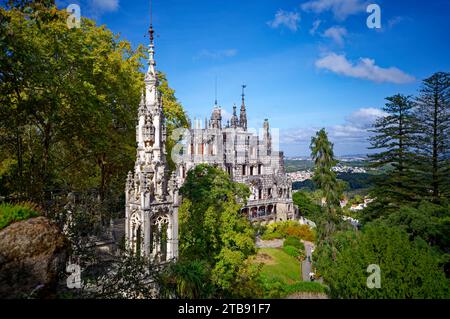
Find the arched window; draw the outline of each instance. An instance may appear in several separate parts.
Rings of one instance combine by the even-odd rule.
[[[150,241],[151,249],[150,248],[151,253],[156,259],[158,261],[162,262],[167,260],[168,233],[169,220],[167,215],[160,215],[152,220],[152,228]]]

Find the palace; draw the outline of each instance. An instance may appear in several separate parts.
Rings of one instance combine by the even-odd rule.
[[[236,106],[233,107],[233,115],[226,125],[222,126],[221,108],[215,103],[210,120],[206,120],[203,129],[200,122],[196,121],[193,128],[190,128],[183,142],[186,152],[176,159],[178,180],[182,185],[187,172],[198,164],[205,163],[219,167],[228,173],[234,181],[248,185],[251,191],[251,195],[246,206],[241,210],[253,221],[259,221],[268,222],[294,219],[298,215],[292,200],[292,182],[285,172],[283,152],[278,151],[278,140],[274,144],[269,126],[269,122],[266,118],[260,135],[247,127],[247,115],[244,90],[246,86],[243,86],[242,100],[239,119],[236,112]]]
[[[265,120],[260,136],[248,128],[244,89],[242,93],[242,102],[239,119],[234,105],[232,119],[223,127],[221,109],[216,102],[209,121],[205,120],[204,128],[198,121],[188,129],[184,129],[181,152],[173,152],[172,157],[176,165],[176,169],[169,178],[165,144],[167,139],[162,101],[158,88],[159,84],[155,67],[154,31],[151,25],[150,30],[149,65],[145,77],[145,87],[139,107],[136,131],[137,153],[134,172],[129,172],[126,184],[126,209],[125,232],[127,247],[137,253],[149,256],[160,262],[178,257],[178,210],[181,200],[178,191],[184,182],[188,171],[200,163],[207,163],[221,168],[229,174],[234,181],[246,184],[251,190],[251,195],[242,211],[252,221],[270,222],[275,221],[297,219],[298,211],[292,200],[292,184],[285,172],[283,153],[277,149],[279,143],[274,143],[268,120]]]

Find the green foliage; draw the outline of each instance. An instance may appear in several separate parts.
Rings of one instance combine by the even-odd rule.
[[[423,239],[430,245],[439,247],[442,251],[446,251],[450,245],[450,229],[448,221],[450,217],[450,206],[445,207],[424,201],[417,206],[402,206],[396,211],[385,217],[377,219],[374,223],[379,223],[386,226],[397,226],[406,231],[412,240],[419,238]]]
[[[262,256],[267,255],[270,259],[266,262],[264,264],[261,271],[261,276],[264,282],[275,280],[287,284],[291,284],[301,280],[301,266],[299,260],[296,258],[287,254],[283,249],[273,248],[261,248],[258,252],[258,256]]]
[[[302,191],[299,191],[294,193],[292,197],[293,199],[294,204],[298,206],[300,214],[305,217],[311,219],[311,218],[314,220],[316,216],[321,214],[321,209],[320,205],[316,204],[310,194],[306,192]]]
[[[143,83],[141,69],[142,46],[133,50],[128,42],[121,40],[104,26],[98,27],[92,20],[82,19],[81,28],[68,29],[66,21],[68,14],[65,10],[40,5],[30,11],[0,8],[2,19],[0,50],[3,54],[0,63],[3,76],[0,85],[0,161],[14,160],[16,164],[10,167],[7,178],[0,179],[2,195],[31,198],[42,204],[46,193],[58,189],[67,189],[79,191],[97,189],[102,200],[106,197],[118,199],[123,191],[123,181],[135,158],[135,147],[134,120]]]
[[[288,295],[296,293],[314,293],[325,294],[329,294],[329,291],[326,286],[323,285],[317,282],[310,282],[302,281],[293,284],[284,286],[284,295]]]
[[[326,202],[326,206],[330,213],[334,215],[339,207],[340,199],[342,195],[343,188],[343,184],[338,181],[335,173],[331,170],[337,163],[334,157],[333,145],[329,140],[325,128],[316,133],[316,136],[312,137],[310,146],[311,152],[311,157],[313,158],[315,166],[313,180],[317,188],[321,190]]]
[[[403,230],[395,226],[373,225],[366,225],[363,232],[357,233],[353,232],[335,233],[332,244],[320,246],[315,254],[318,261],[316,265],[319,271],[330,288],[332,297],[341,298],[450,298],[449,282],[439,264],[439,259],[433,251],[422,241],[410,241],[408,234]],[[381,289],[369,289],[366,285],[368,274],[366,270],[370,264],[379,264],[381,271]]]
[[[416,101],[416,108],[414,114],[417,119],[418,133],[414,138],[418,146],[415,151],[417,152],[414,165],[418,173],[415,180],[420,181],[419,188],[419,193],[422,198],[438,203],[450,197],[450,117],[450,72],[437,72],[430,77],[424,80],[420,93]]]
[[[298,259],[294,256],[289,255],[284,249],[268,248],[259,249],[258,255],[260,259],[265,260],[260,276],[261,286],[263,290],[265,298],[283,298],[292,294],[305,292],[314,293],[319,293],[328,294],[326,287],[316,282],[303,282],[301,276],[301,267]],[[297,251],[295,247],[291,247],[293,251]]]
[[[165,268],[171,265],[158,265],[154,264],[148,259],[130,252],[126,251],[111,262],[111,260],[95,260],[95,263],[86,268],[82,268],[82,288],[74,291],[72,297],[92,299],[144,299],[167,298],[163,276],[166,272]]]
[[[245,282],[244,278],[248,275],[252,276],[247,259],[256,252],[254,243],[255,235],[254,230],[247,218],[239,212],[250,192],[247,186],[233,182],[223,170],[202,163],[188,172],[186,180],[180,192],[183,197],[183,202],[179,211],[179,223],[180,239],[179,246],[180,260],[202,260],[211,268],[211,275],[209,279],[216,288],[216,293],[220,295],[233,296],[237,293],[245,293],[240,285]]]
[[[21,202],[23,203],[13,204],[4,203],[0,204],[0,230],[15,222],[20,221],[39,216],[39,208],[35,204],[28,202]]]
[[[275,231],[266,230],[264,234],[261,237],[262,240],[268,240],[281,239],[285,236],[279,232]]]
[[[300,251],[297,247],[286,245],[283,246],[283,251],[289,255],[293,257],[298,258],[302,255]]]
[[[380,149],[380,152],[369,156],[371,160],[371,167],[376,168],[388,165],[392,168],[388,174],[374,177],[375,188],[372,191],[372,197],[376,199],[386,207],[384,211],[398,207],[399,203],[402,203],[415,200],[417,191],[416,190],[417,181],[412,178],[412,165],[414,161],[414,155],[413,150],[415,143],[413,136],[417,130],[415,123],[415,119],[412,112],[414,105],[410,97],[399,94],[386,98],[387,102],[383,110],[388,115],[378,119],[373,128],[374,136],[370,138],[371,144],[371,149]]]
[[[296,221],[284,221],[280,222],[277,222],[270,224],[266,227],[265,231],[261,237],[262,240],[268,240],[285,238],[290,237],[294,237],[298,239],[306,240],[311,242],[315,241],[316,236],[314,230],[307,225],[303,225]]]
[[[200,299],[209,297],[212,293],[214,288],[209,281],[210,275],[210,270],[209,266],[206,262],[197,260],[181,260],[171,265],[164,274],[165,281],[164,289],[171,292],[174,291],[177,298],[188,299]]]
[[[286,238],[283,244],[283,246],[292,246],[298,249],[299,250],[303,250],[305,249],[304,245],[298,238],[293,236],[290,236]]]

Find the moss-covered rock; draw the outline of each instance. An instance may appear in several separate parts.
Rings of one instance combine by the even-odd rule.
[[[51,293],[57,282],[60,271],[64,271],[68,249],[67,241],[57,226],[53,225],[46,217],[38,217],[14,223],[0,231],[0,298],[24,298],[29,296],[34,291],[39,291],[38,296],[43,297],[47,294]]]

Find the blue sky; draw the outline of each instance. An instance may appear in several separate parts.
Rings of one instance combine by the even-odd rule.
[[[326,127],[338,155],[367,153],[367,129],[376,117],[383,115],[384,98],[397,93],[416,94],[421,80],[437,71],[450,71],[450,40],[450,1],[446,0],[257,0],[211,0],[207,1],[165,0],[154,0],[154,26],[157,34],[156,47],[158,68],[165,72],[179,99],[192,119],[209,117],[214,101],[214,81],[218,77],[218,100],[229,116],[233,103],[240,105],[241,83],[246,84],[249,127],[260,128],[265,117],[269,118],[271,127],[280,129],[281,147],[288,156],[309,154],[309,141],[315,130]],[[79,3],[82,15],[94,18],[100,24],[104,24],[134,45],[148,44],[149,1],[101,0],[61,1],[57,4],[62,8],[69,3]],[[381,29],[369,29],[365,23],[369,15],[365,10],[370,3],[377,3],[381,9]]]

